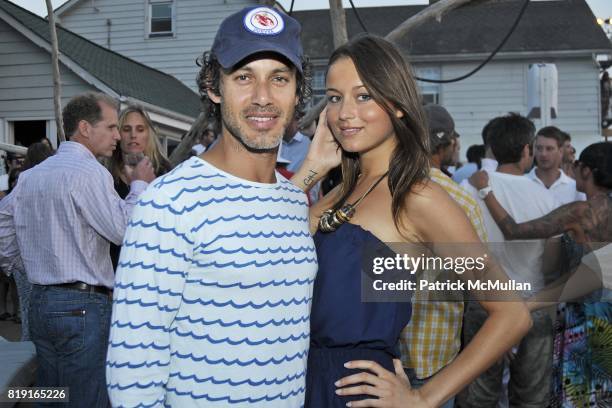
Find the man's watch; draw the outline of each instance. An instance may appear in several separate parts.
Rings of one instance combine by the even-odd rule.
[[[487,186],[479,190],[478,191],[478,196],[482,199],[484,200],[488,194],[492,191],[492,188],[489,186]]]

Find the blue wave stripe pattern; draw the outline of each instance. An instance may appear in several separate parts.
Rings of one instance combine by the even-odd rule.
[[[282,326],[302,324],[309,321],[309,315],[308,315],[295,319],[284,319],[278,320],[272,319],[262,322],[254,321],[246,323],[239,320],[235,320],[230,322],[225,322],[221,319],[219,319],[208,321],[203,318],[193,319],[189,316],[184,316],[176,317],[175,320],[178,321],[186,320],[191,324],[208,326],[215,325],[219,325],[223,327],[230,327],[236,325],[243,328],[254,327],[261,328],[269,325]],[[156,326],[155,329],[159,329]]]
[[[247,379],[240,381],[232,381],[231,378],[226,378],[222,380],[218,380],[211,376],[204,378],[198,378],[195,374],[189,375],[183,375],[179,372],[174,372],[169,375],[170,378],[177,377],[181,380],[191,380],[200,384],[202,383],[211,382],[215,384],[228,384],[232,386],[238,386],[246,383],[251,386],[255,386],[275,384],[281,384],[301,378],[305,377],[305,371],[300,371],[302,372],[292,375],[288,375],[282,378],[264,379],[257,381],[251,379]]]
[[[205,399],[211,402],[225,402],[231,404],[237,404],[241,403],[256,404],[278,400],[285,400],[290,397],[303,394],[305,390],[304,385],[299,388],[291,391],[286,394],[281,393],[269,396],[268,395],[257,398],[246,397],[240,398],[233,398],[228,395],[218,396],[218,397],[207,394],[202,394],[191,391],[180,391],[172,387],[167,388],[168,392],[176,394],[180,396],[187,396],[191,399],[199,400],[200,399]]]
[[[216,339],[209,334],[199,335],[195,334],[191,331],[184,333],[175,327],[169,331],[181,337],[189,337],[196,340],[205,340],[213,344],[217,344],[226,343],[234,346],[244,344],[250,346],[256,346],[264,344],[271,345],[286,343],[290,341],[295,342],[299,340],[308,339],[309,337],[309,332],[295,336],[291,335],[286,337],[280,337],[273,339],[266,338],[259,340],[252,340],[247,337],[237,340],[233,340],[228,337],[220,339]],[[133,348],[140,347],[137,345],[129,347]],[[151,347],[155,347],[155,345],[148,345]],[[145,348],[148,346],[139,346]]]
[[[233,366],[237,365],[242,367],[255,366],[260,366],[260,367],[272,365],[282,365],[283,363],[305,358],[307,355],[307,351],[295,353],[294,355],[287,355],[278,359],[272,358],[265,360],[259,360],[255,358],[248,360],[240,360],[238,357],[232,360],[228,360],[224,358],[214,359],[209,359],[206,355],[196,356],[191,353],[186,354],[182,354],[178,352],[172,352],[169,356],[185,360],[190,360],[196,362],[200,362],[204,361],[207,365],[214,365]]]
[[[220,216],[211,220],[205,220],[191,231],[192,233],[199,231],[203,227],[209,225],[213,225],[219,222],[229,222],[234,221],[238,219],[242,221],[248,221],[253,220],[258,221],[266,219],[277,220],[283,220],[308,222],[308,218],[288,215],[278,214],[271,214],[267,213],[260,216],[256,215],[257,214],[243,215],[239,214],[235,216],[231,217],[224,217]]]
[[[314,282],[314,278],[312,279],[304,278],[306,279],[295,279],[290,281],[285,279],[279,281],[273,280],[265,282],[258,282],[250,283],[239,282],[225,283],[206,281],[202,279],[186,279],[186,283],[193,283],[205,286],[218,287],[216,288],[224,289],[233,288],[248,289],[256,287],[263,288],[270,286],[278,287],[281,286],[304,285],[312,285]]]
[[[220,252],[224,254],[232,254],[241,253],[249,255],[252,254],[272,254],[281,253],[285,254],[292,253],[301,253],[305,251],[310,251],[314,250],[314,247],[295,247],[290,246],[286,248],[280,247],[259,249],[261,248],[255,248],[251,250],[241,247],[234,249],[225,249],[222,247],[212,250],[203,250],[199,252],[206,255],[213,254],[216,252]]]
[[[220,263],[215,261],[205,263],[195,260],[191,261],[198,267],[207,268],[213,267],[218,269],[223,268],[229,268],[240,269],[250,267],[254,267],[258,268],[270,265],[279,265],[298,264],[307,263],[316,264],[317,260],[316,257],[309,257],[301,258],[291,257],[293,258],[272,260],[260,262],[253,260],[244,263],[240,263],[232,261],[224,263]],[[246,253],[246,250],[241,251]]]
[[[165,185],[182,182],[199,181],[205,181],[211,179],[224,177],[220,174],[203,175],[199,174],[193,176],[187,177],[179,177],[173,178],[177,169],[176,169],[161,178],[155,185],[155,188],[159,188]]]
[[[308,230],[308,211],[305,194],[284,178],[273,184],[255,183],[229,175],[194,156],[156,181],[141,196],[127,228],[116,277],[111,328],[106,368],[109,394],[113,406],[300,407],[304,404],[305,371],[308,351],[310,306],[317,265],[315,248]]]
[[[227,205],[231,203],[237,203],[243,205],[249,203],[255,204],[266,203],[276,203],[299,204],[303,204],[303,199],[292,199],[280,197],[276,198],[272,197],[246,196],[240,195],[234,197],[224,196],[217,198],[212,198],[208,200],[201,200],[191,204],[191,205],[182,207],[180,210],[175,208],[170,203],[166,204],[160,204],[153,200],[147,200],[141,199],[138,203],[139,206],[144,207],[152,207],[158,210],[166,210],[175,215],[183,215],[190,212],[199,207],[206,207],[212,204],[223,204]]]

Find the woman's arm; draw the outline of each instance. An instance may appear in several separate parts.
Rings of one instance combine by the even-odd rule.
[[[565,274],[541,290],[526,301],[528,308],[532,311],[558,304],[560,302],[572,301],[585,296],[605,286],[605,268],[609,268],[609,263],[604,260],[600,261],[596,255],[598,252],[609,251],[611,250],[604,247],[597,251],[589,253],[583,257],[581,262],[576,269]]]
[[[524,303],[518,299],[514,301],[480,301],[481,306],[488,312],[488,317],[478,332],[450,364],[433,376],[420,390],[425,399],[433,406],[438,406],[456,394],[487,369],[524,336],[531,326],[531,319]],[[474,255],[480,242],[466,215],[441,188],[433,189],[426,194],[422,194],[411,207],[411,219],[422,234],[426,241],[435,243],[440,242],[456,243],[456,246],[465,246],[467,255]],[[482,245],[481,254],[488,252],[486,246]],[[499,270],[500,280],[505,278],[503,271]],[[454,248],[450,256],[456,256]],[[489,271],[488,276],[492,277],[493,271]],[[451,246],[441,246],[442,251],[447,247]],[[447,256],[442,252],[439,256]]]
[[[522,223],[516,223],[512,216],[503,208],[496,198],[492,191],[485,197],[484,201],[492,216],[507,240],[520,239],[542,239],[551,237],[570,230],[575,230],[580,228],[580,221],[589,207],[587,203],[582,201],[569,203],[556,209],[550,213],[540,218]],[[488,186],[488,177],[485,171],[480,171],[473,174],[469,180],[474,187],[479,190]]]
[[[304,162],[291,178],[291,182],[306,192],[326,175],[332,169],[338,166],[341,160],[341,150],[334,138],[326,122],[326,109],[324,109],[319,116],[319,122]]]
[[[331,170],[339,165],[341,161],[341,150],[334,138],[327,124],[326,117],[326,109],[324,109],[319,116],[319,122],[304,162],[291,178],[291,182],[306,192],[307,192]],[[314,235],[317,229],[318,221],[323,211],[330,207],[333,203],[333,199],[337,193],[338,188],[335,188],[310,208],[309,215],[310,232]]]

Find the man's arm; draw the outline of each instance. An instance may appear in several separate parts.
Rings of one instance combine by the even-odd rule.
[[[185,278],[191,264],[193,246],[187,230],[181,227],[179,216],[173,213],[172,202],[163,192],[152,188],[145,192],[135,209],[127,230],[116,275],[112,319],[106,369],[107,386],[113,406],[135,406],[139,404],[162,406],[170,370],[170,328],[179,308],[185,283]]]
[[[493,192],[490,192],[484,200],[492,215],[498,225],[502,231],[506,239],[543,239],[558,235],[572,229],[579,228],[580,221],[586,211],[589,212],[589,205],[583,201],[569,203],[556,209],[540,218],[526,222],[520,223],[516,223],[512,216],[505,211],[495,197]]]
[[[514,219],[503,207],[499,202],[492,191],[485,197],[484,201],[491,215],[497,224],[507,240],[522,239],[543,239],[558,235],[569,230],[579,228],[580,221],[589,209],[589,205],[585,202],[572,202],[560,207],[549,213],[537,219],[521,223],[517,223]],[[488,186],[488,175],[483,170],[475,173],[470,177],[469,181],[475,188],[479,190]]]
[[[14,222],[14,202],[15,194],[10,194],[2,199],[0,202],[0,269],[5,272],[9,272],[16,267],[22,267],[22,262],[16,236],[16,232]]]
[[[135,167],[130,186],[130,192],[123,201],[114,190],[112,177],[107,173],[101,174],[99,178],[84,184],[80,190],[72,192],[73,199],[86,221],[101,235],[117,245],[121,245],[124,235],[127,223],[140,195],[146,188],[149,182],[153,180],[154,174],[149,160],[145,158]]]

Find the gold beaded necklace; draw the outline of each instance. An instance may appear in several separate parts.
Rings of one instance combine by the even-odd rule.
[[[318,227],[322,232],[333,232],[344,223],[349,221],[354,215],[356,208],[371,191],[388,175],[388,170],[379,179],[373,183],[365,193],[353,204],[348,203],[335,210],[332,208],[323,212],[319,220]]]

